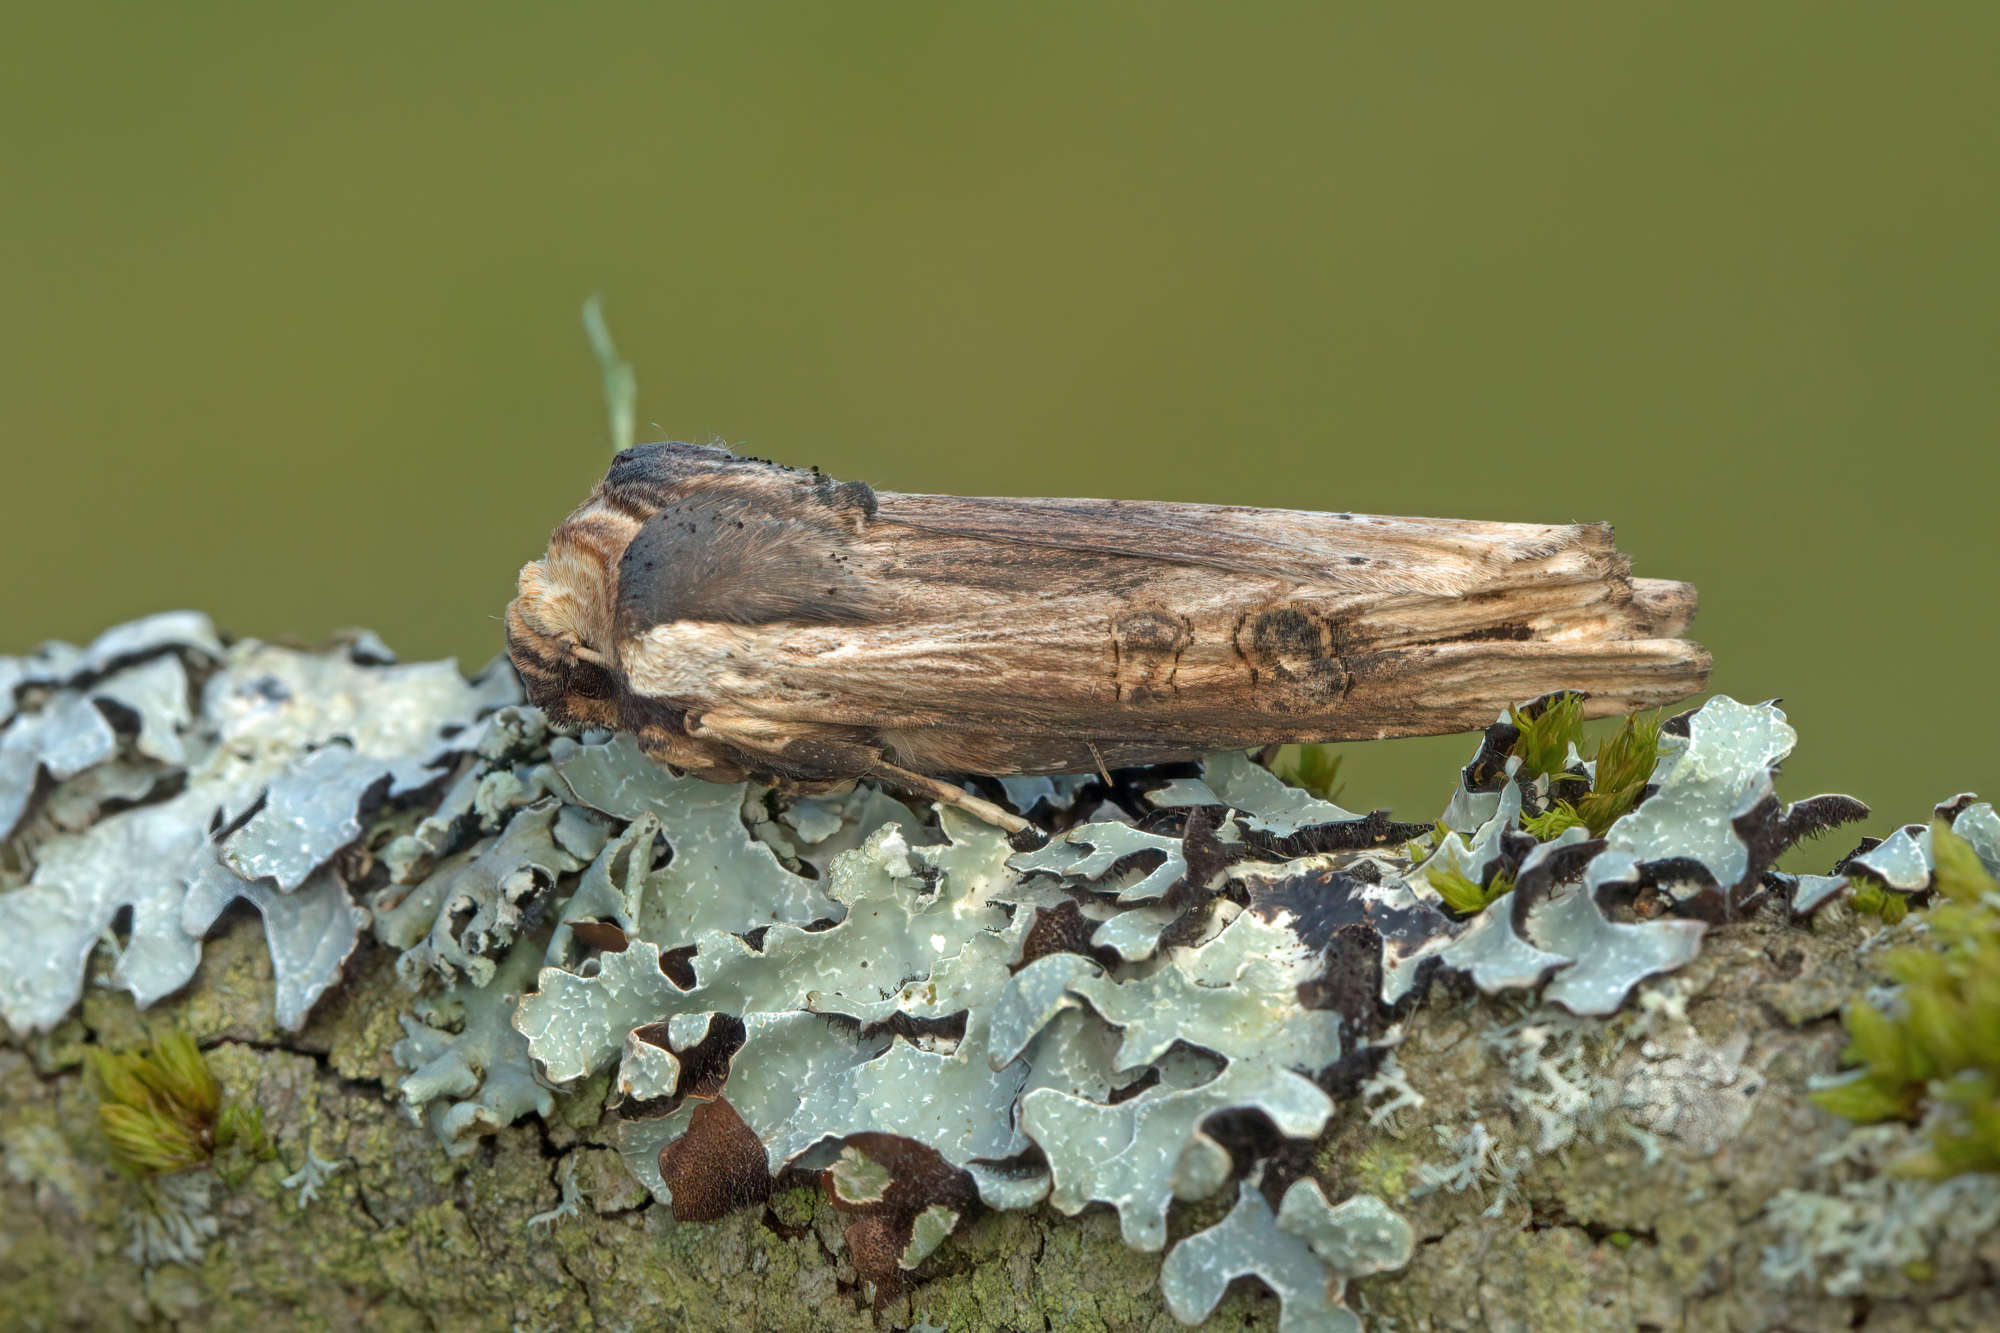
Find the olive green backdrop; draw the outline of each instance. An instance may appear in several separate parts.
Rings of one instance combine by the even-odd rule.
[[[341,624],[372,624],[407,656],[489,657],[515,572],[606,463],[599,381],[577,324],[580,300],[598,290],[640,381],[644,436],[713,439],[899,490],[1097,494],[1530,520],[1613,519],[1642,573],[1696,580],[1718,688],[1752,700],[1781,695],[1805,737],[1786,794],[1841,786],[1877,804],[1876,832],[1969,785],[2000,789],[1994,652],[2000,320],[2000,5],[1740,3],[1394,5],[9,5],[0,73],[0,518],[9,545],[0,652],[173,605],[204,606],[239,633],[317,639]],[[1348,795],[1427,818],[1465,739],[1351,748]]]

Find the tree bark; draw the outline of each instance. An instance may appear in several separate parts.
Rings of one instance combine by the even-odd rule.
[[[391,1101],[401,991],[389,951],[371,944],[301,1033],[284,1034],[272,1024],[271,970],[255,915],[241,908],[223,921],[190,988],[143,1015],[121,994],[93,984],[79,1013],[45,1036],[8,1035],[1,1050],[0,1286],[12,1328],[752,1329],[1175,1329],[1157,1291],[1158,1256],[1127,1250],[1109,1211],[981,1214],[960,1228],[877,1317],[861,1293],[840,1234],[848,1221],[809,1188],[778,1189],[768,1205],[712,1224],[675,1223],[624,1170],[599,1125],[603,1081],[452,1160]],[[1902,1130],[1851,1132],[1806,1100],[1807,1079],[1835,1068],[1843,1000],[1868,984],[1861,924],[1835,910],[1810,926],[1771,917],[1718,926],[1689,968],[1651,983],[1612,1021],[1581,1020],[1435,986],[1406,1021],[1394,1063],[1354,1089],[1311,1158],[1330,1198],[1373,1190],[1414,1222],[1421,1242],[1408,1268],[1351,1285],[1346,1300],[1372,1327],[1410,1330],[1958,1328],[2000,1327],[2000,1235],[1960,1235],[1923,1206],[1941,1186],[1892,1180],[1879,1169]],[[278,1154],[232,1187],[207,1181],[215,1230],[193,1262],[142,1266],[126,1253],[151,1192],[112,1171],[80,1060],[86,1044],[126,1041],[163,1022],[196,1036],[229,1096],[260,1107]],[[1278,1305],[1255,1281],[1239,1280],[1207,1326],[1224,1330],[1276,1326]],[[287,1183],[310,1153],[337,1166],[308,1203]],[[1175,1209],[1177,1238],[1221,1216],[1220,1197]],[[1866,1257],[1894,1252],[1898,1234],[1923,1257],[1885,1266]],[[565,1178],[579,1203],[561,1210]]]

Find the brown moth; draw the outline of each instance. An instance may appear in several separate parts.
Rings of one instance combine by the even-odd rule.
[[[1026,822],[944,780],[953,776],[1080,772],[1190,758],[1210,750],[1446,733],[1484,727],[1510,704],[1561,688],[1586,692],[1593,717],[1675,701],[1702,688],[1710,658],[1681,637],[1696,604],[1690,584],[1633,578],[1607,524],[1539,525],[1114,500],[978,498],[884,492],[700,445],[661,442],[622,451],[595,492],[552,533],[546,557],[525,565],[505,619],[510,654],[532,700],[559,725],[628,729],[653,758],[712,781],[754,780],[808,793],[867,778],[960,807],[1017,832]]]

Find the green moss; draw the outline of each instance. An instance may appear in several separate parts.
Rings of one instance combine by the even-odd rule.
[[[218,1175],[226,1185],[236,1185],[260,1162],[271,1160],[276,1156],[275,1149],[265,1128],[261,1108],[237,1103],[224,1104],[218,1116],[215,1135],[217,1148],[215,1164]]]
[[[1661,728],[1659,714],[1626,716],[1617,730],[1596,746],[1594,774],[1588,790],[1576,796],[1556,799],[1544,813],[1523,817],[1522,828],[1541,841],[1552,839],[1571,827],[1586,827],[1593,837],[1602,837],[1616,820],[1636,806],[1657,765]],[[1527,730],[1513,752],[1523,758],[1523,768],[1537,776],[1562,774],[1561,759],[1554,760],[1558,768],[1544,768],[1559,743],[1565,756],[1571,743],[1581,744],[1580,701],[1576,705],[1577,725],[1569,726],[1567,709],[1557,722],[1548,721],[1557,711],[1555,705],[1528,724],[1536,728],[1531,743]],[[1518,709],[1514,715],[1517,727],[1523,724]]]
[[[1338,1178],[1350,1191],[1371,1193],[1389,1201],[1402,1201],[1407,1197],[1411,1172],[1424,1159],[1394,1138],[1377,1138],[1365,1143],[1359,1150],[1343,1155],[1340,1144],[1328,1143],[1315,1160],[1315,1174],[1323,1180]]]
[[[1342,758],[1330,744],[1284,745],[1269,766],[1271,771],[1288,784],[1305,790],[1318,799],[1336,803],[1341,790],[1338,779]]]
[[[1889,890],[1871,880],[1858,879],[1854,883],[1849,899],[1850,906],[1858,913],[1877,918],[1887,925],[1894,925],[1902,921],[1909,913],[1909,900],[1906,895]]]
[[[1521,759],[1524,775],[1534,779],[1565,773],[1571,746],[1581,748],[1584,696],[1573,692],[1564,692],[1553,697],[1538,711],[1532,715],[1517,707],[1511,710],[1509,719],[1520,733],[1510,752]]]
[[[1576,802],[1576,811],[1595,836],[1602,836],[1611,823],[1635,806],[1657,766],[1662,719],[1656,714],[1625,716],[1617,730],[1597,747],[1591,791]]]
[[[1450,910],[1461,915],[1470,915],[1478,912],[1513,890],[1515,882],[1513,876],[1502,870],[1495,870],[1486,884],[1482,885],[1456,869],[1428,871],[1428,881]]]
[[[1928,1146],[1898,1164],[1900,1173],[1940,1179],[1969,1171],[2000,1172],[2000,887],[1967,844],[1941,822],[1932,825],[1936,904],[1924,913],[1926,931],[1919,942],[1891,950],[1879,960],[1878,969],[1902,988],[1889,1011],[1857,998],[1842,1015],[1850,1039],[1842,1061],[1857,1068],[1853,1076],[1811,1094],[1821,1107],[1854,1121],[1925,1120]]]
[[[769,1201],[770,1210],[783,1225],[794,1228],[807,1226],[814,1217],[815,1209],[820,1197],[819,1191],[805,1188],[775,1190]]]
[[[1548,810],[1538,814],[1522,816],[1521,827],[1538,841],[1549,841],[1558,836],[1569,828],[1586,826],[1586,822],[1573,806],[1566,802],[1558,801]]]
[[[248,1164],[270,1157],[272,1150],[257,1109],[236,1104],[224,1107],[219,1086],[192,1037],[177,1028],[157,1033],[148,1047],[114,1051],[94,1047],[85,1053],[98,1103],[98,1125],[110,1149],[111,1162],[123,1173],[134,1178],[193,1169],[225,1154],[232,1169],[247,1170]]]
[[[1443,822],[1439,820],[1431,830],[1405,843],[1402,849],[1403,858],[1413,865],[1422,864],[1451,831]]]

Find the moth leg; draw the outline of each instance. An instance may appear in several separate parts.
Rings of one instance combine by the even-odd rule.
[[[1084,743],[1087,747],[1095,764],[1097,773],[1102,780],[1107,789],[1114,785],[1104,761],[1102,755],[1094,741],[1085,738]]]
[[[853,739],[850,728],[825,728],[712,712],[686,718],[687,731],[697,738],[718,741],[756,755],[767,756],[783,768],[811,770],[803,776],[874,777],[910,793],[956,808],[1016,835],[1035,827],[1026,820],[955,785],[890,764],[877,749]]]
[[[916,794],[962,810],[985,822],[1001,828],[1011,834],[1023,833],[1035,828],[1030,822],[953,784],[912,772],[878,760],[871,769],[871,774]]]

